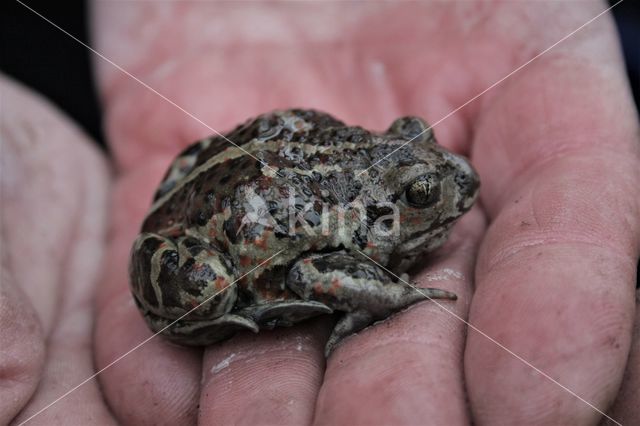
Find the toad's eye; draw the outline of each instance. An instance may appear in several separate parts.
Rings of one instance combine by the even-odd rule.
[[[429,175],[424,175],[417,178],[406,187],[405,192],[406,201],[412,206],[422,208],[429,207],[439,200],[440,192],[439,185],[436,184],[433,177]]]

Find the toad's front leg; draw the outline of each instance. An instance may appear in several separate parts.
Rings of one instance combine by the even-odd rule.
[[[130,271],[132,291],[136,301],[146,320],[152,330],[182,344],[207,345],[229,337],[239,330],[246,329],[258,332],[258,325],[250,319],[230,313],[236,302],[238,290],[234,282],[236,278],[235,268],[226,255],[210,245],[196,238],[187,236],[167,237],[152,233],[143,233],[136,240],[131,255]]]
[[[427,299],[436,298],[456,300],[456,294],[447,291],[433,288],[422,288],[418,291],[405,283],[395,281],[381,268],[363,259],[356,259],[346,252],[342,251],[333,253],[312,255],[296,262],[288,274],[287,286],[305,300],[315,300],[323,303],[335,310],[344,311],[345,315],[338,321],[325,347],[325,355],[328,356],[336,345],[344,338],[364,328],[377,320],[381,320],[411,304]]]

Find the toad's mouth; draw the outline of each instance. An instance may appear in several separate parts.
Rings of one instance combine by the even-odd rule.
[[[394,252],[394,256],[403,256],[409,254],[414,255],[417,253],[424,253],[432,251],[441,246],[446,240],[453,225],[453,220],[448,223],[438,227],[434,230],[429,231],[429,230],[416,233],[410,236],[409,239],[396,248]]]
[[[396,273],[404,273],[412,267],[422,255],[433,251],[442,246],[447,239],[452,223],[443,227],[438,227],[437,230],[423,232],[399,246],[389,257],[388,267]]]

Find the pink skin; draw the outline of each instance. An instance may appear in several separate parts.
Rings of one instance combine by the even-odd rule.
[[[321,319],[292,328],[256,335],[242,334],[226,342],[201,350],[174,346],[157,337],[99,376],[104,396],[115,416],[125,424],[256,424],[419,424],[595,424],[601,415],[451,315],[463,318],[590,402],[626,424],[640,422],[638,333],[633,341],[635,267],[640,245],[638,121],[625,80],[612,22],[604,16],[434,128],[441,144],[470,156],[482,179],[481,203],[456,226],[451,240],[415,278],[420,286],[435,286],[455,291],[460,297],[456,303],[422,303],[345,341],[325,364],[321,351],[331,324]],[[365,3],[97,2],[93,13],[96,49],[217,130],[223,131],[248,117],[271,109],[298,106],[323,109],[350,123],[381,130],[399,115],[414,114],[435,122],[603,10],[603,3],[471,2],[383,3]],[[109,136],[117,170],[110,208],[111,224],[106,263],[96,297],[95,366],[102,368],[150,335],[130,298],[126,272],[129,249],[156,186],[173,155],[189,143],[213,132],[108,64],[97,62]],[[11,312],[17,325],[1,332],[0,339],[13,343],[12,352],[28,354],[20,371],[25,378],[8,390],[19,397],[6,419],[28,400],[44,362],[42,353],[24,348],[42,347],[42,336],[53,332],[37,324],[50,324],[56,296],[45,298],[29,292],[34,278],[18,280],[10,298],[26,308]],[[95,402],[95,382],[75,393]],[[60,393],[38,389],[37,401],[51,400]],[[57,238],[51,242],[69,247],[74,240]],[[102,169],[88,166],[81,172],[101,175]],[[55,409],[79,409],[61,402]],[[42,242],[34,238],[33,249],[42,249]],[[27,404],[27,414],[41,405]],[[90,356],[86,348],[72,353]]]
[[[458,236],[449,246],[461,248],[416,277],[425,286],[429,272],[441,275],[446,266],[462,275],[437,281],[438,286],[455,290],[461,300],[446,306],[603,410],[612,402],[622,379],[633,321],[635,260],[638,254],[638,174],[637,127],[611,21],[605,16],[435,128],[442,144],[471,156],[483,180],[481,206],[458,226]],[[256,113],[294,105],[327,110],[350,123],[381,129],[401,114],[414,113],[434,122],[600,12],[603,4],[592,2],[576,7],[554,3],[429,3],[392,6],[349,3],[262,5],[251,4],[126,2],[98,4],[94,16],[98,49],[212,127],[222,131]],[[319,353],[325,333],[311,333],[316,324],[254,336],[246,335],[206,349],[200,366],[199,351],[175,348],[159,340],[144,354],[134,354],[101,379],[114,410],[123,421],[143,423],[152,409],[169,422],[185,414],[204,423],[325,423],[400,424],[428,419],[433,424],[464,424],[471,418],[485,424],[596,422],[601,415],[435,305],[426,303],[344,342],[325,365]],[[98,62],[107,113],[107,126],[119,169],[114,211],[111,275],[99,291],[98,364],[107,363],[103,348],[122,349],[148,334],[130,303],[126,312],[129,328],[115,327],[128,297],[125,257],[153,190],[171,157],[183,146],[212,132],[108,64]],[[167,373],[179,377],[185,390],[164,388]],[[479,241],[473,299],[470,284]],[[202,383],[200,399],[184,399]],[[142,397],[141,387],[158,392]],[[491,223],[486,233],[483,216]]]
[[[94,291],[99,279],[100,260],[105,250],[108,193],[110,184],[106,161],[83,133],[47,101],[5,77],[0,75],[0,95],[3,105],[0,124],[2,185],[0,203],[2,207],[0,252],[2,256],[2,271],[0,284],[0,424],[23,421],[94,373],[92,342],[92,330],[95,314]],[[80,424],[115,424],[100,392],[98,383],[94,380],[41,414],[36,424]]]

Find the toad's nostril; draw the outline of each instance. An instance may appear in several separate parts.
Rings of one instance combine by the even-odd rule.
[[[455,182],[463,193],[468,193],[471,186],[472,186],[473,180],[469,173],[461,172],[461,171],[456,173],[455,178],[454,177]]]
[[[467,167],[464,167],[458,170],[455,175],[454,180],[459,189],[460,192],[466,199],[465,205],[471,206],[477,195],[479,184],[479,177],[473,168],[467,163]]]

